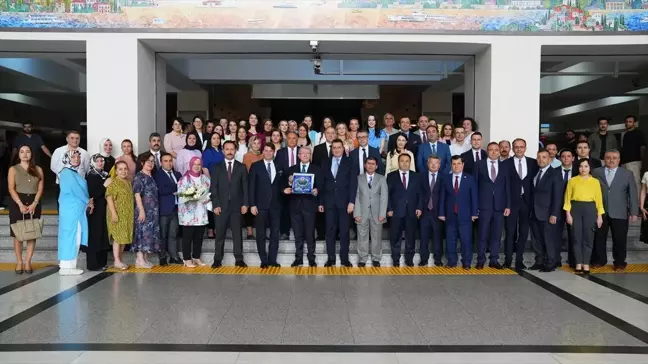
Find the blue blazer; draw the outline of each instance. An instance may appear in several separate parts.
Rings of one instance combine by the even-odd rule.
[[[224,155],[222,150],[217,150],[212,147],[208,147],[202,154],[203,167],[211,170],[212,166],[224,161]]]
[[[349,202],[355,203],[358,179],[353,170],[351,159],[343,155],[341,158],[337,176],[333,176],[331,169],[334,159],[326,160],[321,167],[322,183],[318,196],[320,197],[320,205],[326,208],[347,208]]]
[[[377,173],[384,175],[385,171],[384,165],[382,162],[382,158],[380,154],[379,149],[373,147],[367,146],[368,157],[373,157],[377,159]],[[361,147],[359,147],[353,150],[352,150],[349,157],[351,161],[353,169],[353,174],[357,177],[360,173],[359,160],[361,157]]]
[[[502,212],[511,206],[510,179],[509,170],[504,166],[504,162],[498,160],[498,169],[497,176],[494,183],[490,177],[490,163],[488,159],[481,159],[477,165],[476,175],[476,181],[478,185],[478,206],[480,211],[493,211]]]
[[[440,159],[440,171],[442,174],[446,174],[450,173],[450,161],[451,155],[449,147],[446,143],[437,141],[436,146],[437,151],[437,155]],[[424,143],[419,146],[418,151],[416,155],[416,165],[417,171],[428,171],[427,164],[428,157],[432,154],[432,150],[429,143]]]
[[[549,167],[540,180],[536,182],[533,192],[533,201],[532,214],[537,220],[544,221],[548,221],[550,216],[560,217],[561,216],[564,199],[564,183],[562,177],[561,170],[553,168]],[[535,180],[535,174],[532,179]]]
[[[511,208],[515,209],[519,207],[522,201],[522,195],[521,197],[522,188],[524,188],[524,202],[530,206],[532,202],[533,184],[533,178],[537,175],[538,168],[536,159],[528,157],[525,157],[527,166],[527,174],[524,179],[520,179],[517,171],[517,167],[515,163],[515,157],[510,157],[503,162],[507,169],[509,174],[511,183],[510,187],[511,199]]]
[[[478,216],[478,194],[476,182],[473,177],[463,172],[457,195],[454,191],[454,185],[455,175],[451,174],[444,178],[443,187],[440,197],[440,203],[439,216],[445,216],[447,221],[472,222],[472,216]],[[455,216],[454,212],[454,206],[456,201],[459,210]]]
[[[440,194],[444,181],[444,179],[448,176],[439,170],[436,177],[436,182],[433,190],[430,190],[430,172],[426,168],[425,172],[420,172],[419,176],[421,188],[421,195],[423,216],[431,215],[434,219],[438,218],[440,205]],[[428,203],[430,196],[432,196],[433,207],[432,211],[428,210]]]
[[[177,183],[170,179],[167,173],[161,168],[155,170],[154,176],[153,176],[158,188],[159,210],[159,214],[162,216],[170,215],[173,213],[176,206],[176,197],[174,194],[177,190]],[[175,171],[171,171],[178,181],[182,178],[180,173]]]
[[[249,180],[249,200],[250,206],[255,206],[260,210],[268,210],[272,209],[278,212],[281,207],[280,202],[281,191],[284,186],[282,181],[284,172],[278,168],[277,163],[273,161],[276,172],[274,181],[271,181],[267,171],[266,161],[261,160],[256,162],[252,163],[248,176]]]
[[[418,173],[410,171],[409,174],[409,179],[406,190],[403,186],[400,171],[396,170],[387,175],[387,181],[389,194],[388,199],[388,206],[387,211],[393,211],[393,217],[398,218],[408,217],[409,218],[415,218],[415,214],[416,210],[422,210],[422,200],[421,195],[422,191],[420,179]]]
[[[475,164],[476,166],[475,157],[475,152],[471,148],[469,151],[465,152],[460,155],[462,158],[464,163],[464,167],[463,172],[471,175],[475,176]],[[485,150],[480,150],[480,161],[487,159],[487,154]]]
[[[275,158],[275,162],[278,167],[285,173],[289,168],[289,162],[288,147],[283,147],[276,152]],[[300,163],[298,154],[299,152],[299,148],[297,145],[295,156],[295,165]]]

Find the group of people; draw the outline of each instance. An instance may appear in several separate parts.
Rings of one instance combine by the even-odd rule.
[[[79,248],[86,251],[88,270],[106,269],[111,245],[116,269],[128,269],[122,258],[125,245],[137,254],[136,268],[152,268],[150,256],[157,253],[160,265],[181,264],[189,268],[207,265],[201,259],[203,236],[215,239],[214,269],[222,265],[226,230],[231,229],[236,266],[245,267],[242,242],[243,228],[247,228],[247,238],[255,239],[262,268],[278,267],[277,254],[280,240],[287,239],[291,227],[294,233],[295,257],[292,267],[304,265],[304,245],[309,266],[316,266],[315,240],[326,240],[327,267],[336,266],[338,255],[341,266],[353,267],[349,256],[350,232],[357,231],[358,266],[381,266],[383,224],[389,224],[392,266],[400,266],[404,239],[404,265],[413,266],[419,236],[419,266],[427,266],[431,256],[435,265],[442,266],[444,253],[447,267],[472,268],[473,244],[477,245],[476,269],[483,269],[486,263],[495,269],[512,268],[524,270],[523,255],[531,229],[535,263],[529,268],[551,272],[561,265],[562,235],[567,223],[569,263],[578,272],[589,272],[591,265],[605,265],[608,228],[612,230],[615,269],[625,269],[625,249],[629,217],[634,220],[639,214],[639,199],[632,170],[618,168],[623,152],[604,147],[604,168],[590,157],[588,141],[577,143],[578,159],[570,147],[560,150],[552,143],[537,152],[536,158],[526,157],[526,140],[491,142],[482,150],[482,137],[474,120],[466,117],[460,125],[440,125],[424,116],[417,118],[415,132],[410,118],[402,117],[397,130],[394,115],[385,113],[381,129],[374,116],[369,116],[364,129],[358,119],[336,124],[326,117],[319,132],[312,130],[312,117],[306,116],[302,122],[280,121],[277,127],[267,118],[259,128],[257,116],[252,113],[246,121],[207,121],[198,116],[187,124],[177,117],[168,135],[150,134],[148,150],[136,157],[131,140],[121,141],[121,156],[114,158],[112,141],[104,138],[99,145],[100,152],[91,156],[79,146],[80,134],[74,130],[67,133],[67,144],[55,150],[50,164],[59,185],[59,248],[60,274],[82,274],[76,263]],[[44,172],[34,164],[34,150],[27,144],[17,147],[20,162],[9,170],[9,189],[12,199],[10,219],[39,218]],[[15,272],[30,272],[35,241],[27,242],[27,261],[22,260],[22,242],[15,240],[18,263]],[[306,194],[293,191],[293,175],[301,173],[314,175],[312,192]],[[504,264],[499,261],[501,234],[505,231]],[[643,186],[641,202],[643,207],[646,192]],[[461,262],[456,247],[459,240]]]

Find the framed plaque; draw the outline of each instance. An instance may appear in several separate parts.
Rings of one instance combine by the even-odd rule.
[[[314,186],[314,182],[315,176],[314,174],[302,173],[296,173],[292,175],[292,194],[312,194]]]

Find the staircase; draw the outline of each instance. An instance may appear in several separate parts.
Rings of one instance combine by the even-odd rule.
[[[44,216],[44,228],[42,238],[37,241],[34,262],[57,262],[57,240],[58,216],[54,215]],[[648,262],[648,244],[639,241],[640,224],[638,222],[630,225],[628,241],[628,263],[643,263]],[[13,239],[10,235],[9,216],[0,214],[0,262],[11,262],[15,261],[13,246]],[[294,260],[295,247],[292,239],[280,241],[278,263],[287,266]],[[260,261],[257,254],[256,241],[252,240],[243,240],[244,260],[250,265],[258,265]],[[214,239],[205,239],[203,243],[203,260],[212,263],[215,245]],[[225,247],[225,257],[223,263],[227,265],[234,265],[233,250],[230,232],[228,231]],[[327,261],[326,246],[323,241],[317,241],[316,246],[317,261],[321,266]],[[383,254],[381,262],[384,265],[391,265],[390,245],[388,240],[383,240]],[[352,240],[350,246],[350,259],[354,264],[357,260],[357,242]],[[533,263],[533,255],[529,241],[525,255],[525,261],[528,265]],[[612,262],[611,253],[612,241],[608,238],[608,261]],[[126,262],[134,262],[134,254],[126,253]],[[387,230],[383,230],[383,237],[388,237]],[[566,252],[563,252],[563,262],[566,257]],[[84,260],[85,256],[81,254],[79,259]],[[418,256],[415,256],[415,263],[418,262]]]

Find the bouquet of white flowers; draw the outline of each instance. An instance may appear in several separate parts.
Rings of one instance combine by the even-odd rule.
[[[207,204],[211,204],[211,199],[210,201],[211,193],[204,186],[200,185],[190,185],[177,192],[177,195],[179,203],[185,203],[193,201],[200,203]],[[208,207],[210,210],[212,209]]]

